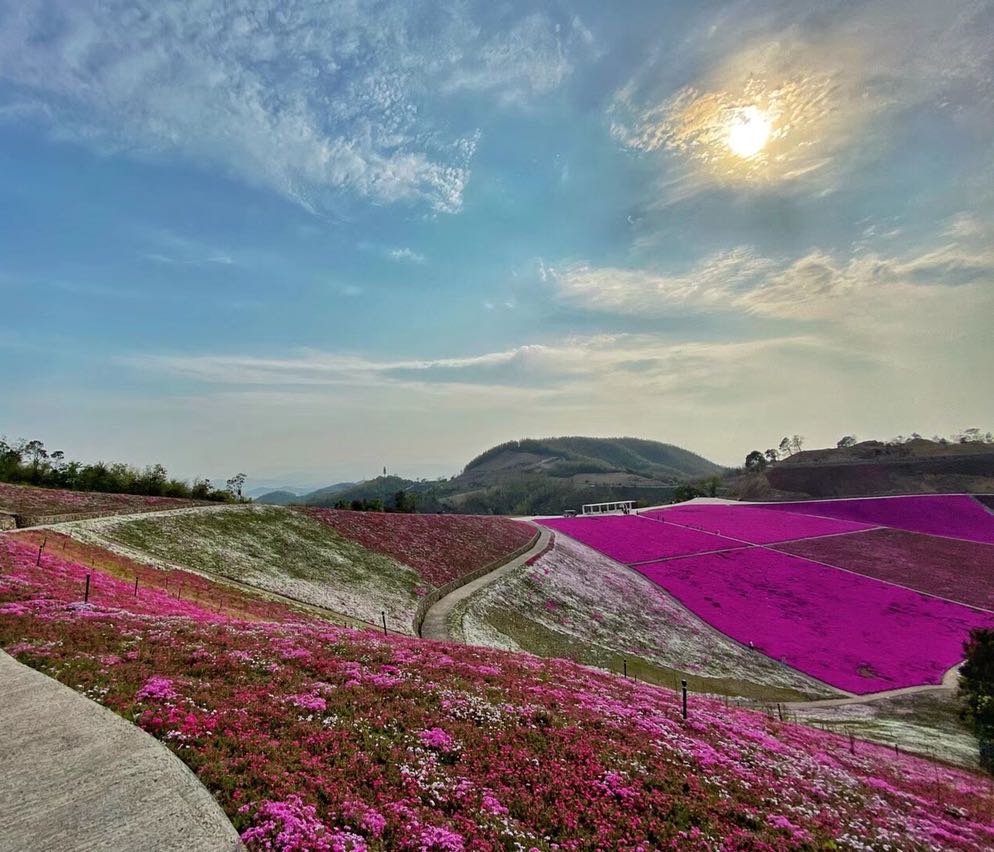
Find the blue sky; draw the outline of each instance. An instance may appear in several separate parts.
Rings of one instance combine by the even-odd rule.
[[[384,465],[405,475],[447,475],[488,445],[515,437],[561,434],[636,435],[677,443],[729,464],[794,432],[821,446],[850,431],[866,437],[943,433],[994,422],[989,364],[994,306],[994,3],[966,0],[849,2],[493,3],[201,2],[182,4],[0,0],[0,368],[0,433],[43,439],[77,457],[162,462],[183,476],[234,472],[307,484],[372,475]]]

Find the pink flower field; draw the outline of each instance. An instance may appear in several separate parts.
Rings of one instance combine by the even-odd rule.
[[[695,556],[636,567],[638,571],[667,590],[692,611],[724,633],[832,686],[859,694],[941,681],[944,672],[961,660],[963,644],[971,628],[994,625],[994,616],[766,548],[749,548],[724,553]]]
[[[778,545],[777,549],[799,556],[820,561],[861,574],[905,586],[972,606],[994,611],[994,546],[886,528],[881,528],[853,535],[799,541]]]
[[[741,542],[673,524],[638,516],[609,515],[600,517],[576,518],[550,518],[539,520],[540,524],[570,536],[620,562],[630,564],[677,556],[742,547]]]
[[[534,539],[538,531],[531,525],[499,516],[435,515],[349,511],[328,509],[308,509],[307,513],[334,528],[337,532],[371,550],[388,555],[415,570],[423,579],[436,586],[440,586],[482,567],[502,560]]]
[[[679,505],[672,508],[643,512],[642,516],[677,524],[755,544],[762,544],[827,535],[832,535],[869,529],[871,525],[858,522],[769,511],[752,507],[747,513],[740,506],[705,505]]]
[[[774,850],[838,848],[981,851],[994,846],[990,784],[982,777],[858,741],[853,753],[843,738],[692,696],[689,719],[682,720],[674,693],[562,661],[350,631],[313,621],[238,622],[162,594],[136,600],[113,578],[94,571],[93,586],[107,594],[81,607],[79,581],[86,568],[49,555],[35,568],[35,551],[15,543],[0,566],[0,643],[9,653],[99,701],[161,740],[191,768],[224,808],[250,850],[495,850],[678,849]]]
[[[73,514],[109,514],[121,512],[139,512],[190,507],[202,504],[195,501],[177,498],[91,492],[80,492],[0,483],[0,512],[31,517]]]
[[[842,500],[821,500],[790,503],[752,505],[742,504],[750,511],[775,511],[856,521],[879,526],[886,526],[909,531],[994,544],[994,515],[969,495],[917,495],[915,496]]]

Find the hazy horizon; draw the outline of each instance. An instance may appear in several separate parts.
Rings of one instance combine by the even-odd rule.
[[[298,0],[244,4],[0,0],[0,371],[0,434],[42,440],[76,458],[164,464],[177,476],[249,474],[249,483],[317,471],[314,486],[390,472],[432,478],[457,472],[473,455],[508,439],[559,435],[636,436],[676,444],[726,466],[797,432],[810,447],[831,446],[843,434],[882,439],[917,431],[927,436],[994,424],[989,362],[994,290],[994,2],[632,2],[625,12],[591,2],[382,4],[373,15],[355,4]]]

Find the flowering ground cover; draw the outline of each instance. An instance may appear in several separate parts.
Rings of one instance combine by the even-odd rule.
[[[74,594],[81,602],[84,591],[86,573],[91,575],[90,602],[103,606],[125,605],[129,610],[149,600],[157,603],[139,612],[163,613],[162,596],[181,607],[175,614],[197,614],[202,610],[221,616],[247,620],[309,620],[311,616],[282,602],[268,600],[185,570],[152,567],[92,544],[85,543],[51,530],[12,532],[0,540],[0,574],[4,573],[4,562],[12,562],[16,547],[22,570],[35,570],[34,582],[59,583],[61,596],[72,601]]]
[[[0,483],[0,512],[30,517],[92,513],[138,512],[195,506],[197,502],[185,499],[136,495],[70,491]]]
[[[177,613],[167,595],[128,611],[126,593],[109,606],[78,607],[75,590],[58,579],[65,570],[52,555],[36,571],[31,551],[15,545],[13,561],[0,575],[0,644],[18,658],[94,698],[158,737],[193,769],[232,819],[249,849],[325,850],[682,849],[989,849],[994,842],[989,784],[979,776],[859,742],[852,751],[844,739],[693,696],[688,720],[681,720],[675,694],[561,661],[356,632],[319,624],[236,622],[206,611]]]
[[[780,511],[857,521],[927,534],[952,537],[994,544],[994,516],[969,495],[916,495],[902,497],[809,501],[794,503],[747,505],[749,511]]]
[[[454,612],[450,632],[470,643],[565,658],[617,672],[626,664],[629,673],[642,679],[669,686],[678,686],[681,678],[688,678],[692,690],[747,696],[773,701],[796,700],[811,696],[830,697],[839,693],[726,637],[681,606],[658,585],[570,537],[557,537],[554,546],[530,565],[521,566],[475,593]]]
[[[487,565],[505,560],[514,551],[528,544],[537,534],[531,525],[498,516],[446,515],[424,515],[396,513],[361,512],[329,509],[308,509],[307,514],[320,520],[344,536],[371,550],[385,554],[411,567],[426,582],[438,587]]]
[[[745,513],[740,506],[711,505],[680,505],[670,508],[643,512],[642,516],[683,525],[710,533],[721,535],[757,544],[762,544],[827,535],[832,535],[869,529],[872,525],[850,521],[769,511],[753,507]]]
[[[337,612],[344,616],[378,624],[384,611],[390,629],[413,634],[413,620],[419,601],[431,588],[410,568],[385,555],[371,551],[310,516],[282,507],[259,505],[239,505],[152,514],[135,518],[102,518],[59,525],[58,529],[77,539],[111,550],[136,561],[167,568],[183,568],[212,576],[221,577]]]
[[[541,519],[538,523],[569,536],[620,562],[633,563],[690,554],[742,547],[740,542],[673,524],[662,523],[635,515],[612,515],[599,517],[557,518]]]
[[[765,548],[751,548],[642,565],[636,569],[671,593],[687,607],[722,632],[835,687],[860,694],[908,686],[940,683],[944,672],[961,660],[963,644],[971,628],[994,625],[994,616],[885,583]]]
[[[994,611],[994,546],[886,528],[851,535],[778,544],[776,549],[799,556],[820,561],[864,575],[910,587],[919,591],[989,610]]]

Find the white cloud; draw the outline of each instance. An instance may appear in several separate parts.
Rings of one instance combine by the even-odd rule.
[[[424,264],[426,261],[426,256],[407,247],[390,249],[387,253],[388,257],[393,260],[399,262],[406,262],[418,264]]]
[[[869,252],[841,260],[817,249],[793,261],[762,257],[746,246],[714,256],[681,273],[665,275],[642,269],[629,269],[573,264],[547,270],[559,299],[589,310],[630,316],[662,316],[681,310],[745,313],[785,319],[836,319],[866,308],[868,300],[894,303],[917,302],[926,297],[949,295],[952,288],[962,285],[994,286],[994,253],[987,248],[951,243],[917,253],[888,257]]]
[[[490,93],[499,101],[517,102],[557,86],[569,71],[568,46],[550,19],[537,14],[505,22],[503,31],[484,31],[464,4],[443,8],[429,2],[394,2],[367,9],[348,0],[278,0],[182,3],[0,0],[0,80],[6,85],[0,120],[21,120],[28,114],[50,125],[56,134],[107,151],[154,157],[179,156],[281,194],[309,208],[323,208],[332,194],[344,190],[379,203],[408,202],[445,212],[459,211],[479,133],[472,126],[450,131],[435,124],[419,106],[429,94],[462,89]]]

